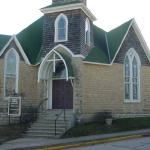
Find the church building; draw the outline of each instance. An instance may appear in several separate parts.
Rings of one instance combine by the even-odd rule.
[[[37,120],[31,126],[27,133],[28,136],[46,136],[51,137],[56,136],[60,136],[68,129],[74,125],[77,120],[88,122],[94,120],[97,113],[104,112],[110,112],[114,118],[123,117],[137,117],[150,116],[150,55],[149,50],[139,29],[134,19],[129,20],[111,31],[107,32],[92,23],[97,20],[92,12],[87,8],[87,0],[52,0],[52,4],[41,9],[43,16],[24,29],[16,35],[0,35],[0,124],[5,126],[9,122],[18,121],[28,113],[30,118],[32,112],[36,110]],[[17,101],[19,109],[16,116],[12,114],[17,110]]]

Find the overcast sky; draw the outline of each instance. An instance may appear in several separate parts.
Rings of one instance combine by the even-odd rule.
[[[88,7],[93,13],[96,16],[97,20],[95,24],[107,31],[108,31],[125,22],[131,19],[131,18],[135,18],[136,21],[141,30],[144,37],[150,49],[150,9],[149,0],[87,0]],[[41,16],[42,14],[39,9],[43,7],[51,4],[51,0],[0,0],[0,34],[11,34],[9,35],[15,34],[22,30],[22,29],[26,27]]]

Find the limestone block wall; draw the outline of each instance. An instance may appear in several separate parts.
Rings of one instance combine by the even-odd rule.
[[[83,66],[82,59],[80,58],[73,58],[72,60],[72,64],[74,71],[73,69],[74,73],[73,88],[73,105],[74,113],[81,114],[83,110]]]
[[[113,64],[112,66],[96,65],[88,64],[84,64],[84,73],[83,82],[84,86],[83,91],[84,95],[83,112],[85,118],[90,118],[94,116],[97,112],[102,112],[107,111],[111,112],[117,117],[125,117],[145,115],[149,115],[150,113],[150,78],[149,79],[150,73],[150,67],[142,66],[141,69],[141,102],[139,103],[125,103],[124,100],[124,87],[123,68],[123,64]]]
[[[26,65],[23,61],[20,64],[20,69],[19,73],[20,71],[19,78],[19,94],[20,92],[23,96],[23,102],[22,100],[23,105],[31,105],[36,106],[38,105],[41,98],[40,95],[40,87],[38,81],[38,66],[34,67],[36,66],[30,66]]]
[[[19,66],[19,73],[18,92],[20,96],[21,94],[22,102],[22,111],[25,111],[23,110],[31,108],[36,108],[38,104],[39,104],[41,99],[40,94],[40,86],[38,82],[37,81],[38,70],[38,66],[30,66],[26,64],[25,63],[25,62],[21,60]],[[8,124],[8,98],[4,97],[4,59],[0,59],[0,125],[7,124]],[[19,121],[18,120],[16,117],[15,120]]]

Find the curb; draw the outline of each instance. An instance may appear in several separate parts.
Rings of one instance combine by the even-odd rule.
[[[97,140],[90,141],[86,142],[76,143],[72,143],[66,144],[55,146],[49,146],[51,147],[36,149],[39,150],[61,150],[63,149],[74,148],[88,146],[92,145],[101,144],[107,143],[120,141],[132,139],[141,138],[144,136],[140,134],[139,135],[135,134],[136,135],[121,136],[114,137],[110,138],[108,138]]]

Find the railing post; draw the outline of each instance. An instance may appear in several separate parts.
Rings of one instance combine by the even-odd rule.
[[[55,137],[56,135],[56,119],[55,121]]]

